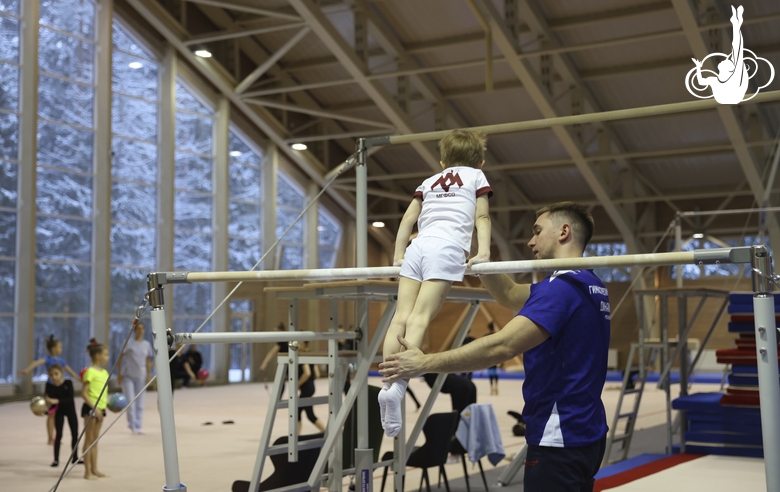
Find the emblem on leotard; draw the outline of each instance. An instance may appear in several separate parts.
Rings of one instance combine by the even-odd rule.
[[[435,189],[437,186],[441,186],[444,192],[449,192],[450,187],[457,184],[459,188],[463,186],[463,183],[458,173],[448,172],[446,175],[442,175],[437,181],[432,184],[431,189]]]
[[[692,59],[695,65],[686,75],[685,82],[687,90],[697,98],[706,99],[714,97],[716,101],[722,104],[737,104],[751,99],[771,83],[774,77],[774,67],[765,59],[758,56],[750,50],[744,47],[744,40],[740,30],[743,23],[743,7],[739,6],[736,10],[732,5],[732,16],[730,20],[733,28],[732,45],[732,52],[728,55],[721,53],[712,53],[702,60]],[[749,82],[760,70],[761,62],[765,63],[769,71],[768,81],[756,89],[755,93],[745,98]],[[717,65],[718,73],[708,69],[702,69],[702,65],[712,57],[713,63],[717,60],[722,59]],[[707,86],[713,91],[710,95],[699,95],[708,93]],[[762,72],[766,72],[767,68],[762,68]]]

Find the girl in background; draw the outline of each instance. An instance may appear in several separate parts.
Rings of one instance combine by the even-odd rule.
[[[87,450],[98,437],[106,413],[105,409],[107,405],[107,386],[104,390],[109,377],[108,371],[104,367],[109,361],[108,349],[103,345],[98,343],[96,339],[92,338],[87,348],[92,364],[84,373],[82,380],[82,391],[81,395],[84,400],[81,413],[85,420],[84,450]],[[98,447],[96,443],[84,456],[85,473],[84,478],[90,480],[95,480],[99,477],[107,477],[97,470],[97,457]]]
[[[18,372],[21,375],[25,375],[40,366],[45,364],[45,368],[47,373],[53,365],[58,364],[73,377],[71,378],[78,379],[77,374],[71,369],[60,355],[63,351],[61,341],[55,339],[53,334],[46,338],[46,344],[47,355],[43,358],[35,360],[26,368]],[[55,412],[51,411],[47,415],[46,425],[49,445],[54,444]]]
[[[62,366],[58,364],[54,364],[48,368],[49,381],[46,385],[45,398],[49,405],[53,405],[55,409],[54,416],[56,432],[56,437],[54,443],[54,460],[50,466],[57,467],[59,464],[59,457],[60,447],[63,435],[64,420],[67,418],[72,438],[72,460],[75,464],[78,458],[76,454],[76,450],[78,438],[78,426],[74,400],[74,390],[72,380],[64,380]]]

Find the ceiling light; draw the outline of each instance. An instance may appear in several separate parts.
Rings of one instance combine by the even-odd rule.
[[[212,57],[212,53],[207,50],[203,49],[199,49],[194,52],[195,55],[202,58],[208,58]]]
[[[295,143],[291,145],[291,148],[294,150],[302,151],[307,149],[307,148],[306,144],[300,143]]]
[[[372,226],[376,228],[381,228],[385,227],[385,223],[381,221],[376,221],[372,223]]]
[[[234,150],[229,152],[229,155],[233,157],[238,157],[242,155],[242,152],[237,150]]]
[[[704,238],[704,234],[702,233],[695,233],[691,236],[695,239],[700,239]]]
[[[133,61],[128,64],[129,68],[137,70],[143,67],[143,65],[142,63],[137,61]]]
[[[324,226],[319,226],[318,225],[317,230],[321,232],[326,230]]]

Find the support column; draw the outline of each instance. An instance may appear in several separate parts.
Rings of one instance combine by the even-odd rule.
[[[263,235],[264,252],[276,241],[276,235],[277,183],[277,177],[280,157],[279,150],[275,145],[271,144],[267,150],[266,158],[264,162],[263,169]],[[278,249],[267,256],[260,268],[267,270],[271,270],[275,269],[275,259],[278,254]]]
[[[38,38],[39,0],[25,0],[21,5],[21,17],[20,30],[21,46],[20,53],[21,71],[19,87],[19,107],[18,194],[18,205],[16,247],[17,254],[16,271],[16,312],[14,332],[15,351],[15,372],[27,366],[32,362],[34,354],[35,266],[36,190],[37,171],[36,166],[37,143],[38,69]],[[27,395],[33,391],[30,377],[26,377],[21,380],[20,392]]]
[[[229,137],[230,103],[226,98],[220,97],[217,102],[214,130],[214,144],[215,154],[213,180],[213,199],[214,207],[212,218],[213,267],[217,271],[228,271],[228,253],[229,243],[228,234],[229,212]],[[215,372],[214,380],[227,382],[228,378],[229,362],[228,357],[230,344],[213,344],[213,368]],[[213,332],[222,332],[229,331],[229,305],[224,305],[212,319]],[[213,306],[219,304],[228,295],[228,285],[224,282],[212,283]]]
[[[305,227],[306,231],[305,238],[305,256],[307,269],[315,269],[319,268],[318,242],[319,210],[319,204],[315,203],[307,212],[305,218]],[[314,331],[320,331],[318,327],[319,323],[319,314],[320,302],[316,300],[309,300],[307,303],[307,319],[306,321],[308,329]],[[306,195],[306,204],[310,203],[317,195],[320,189],[316,182],[310,181],[307,186]],[[316,350],[323,350],[323,347],[317,345]]]
[[[93,160],[93,204],[94,216],[92,234],[92,266],[91,273],[92,281],[91,290],[92,312],[91,322],[93,335],[100,343],[109,344],[111,256],[111,163],[112,57],[113,0],[100,0],[97,6],[97,29],[96,72],[95,131],[95,152]]]
[[[175,150],[175,110],[177,66],[175,49],[167,46],[160,68],[160,96],[158,144],[158,201],[157,264],[160,271],[173,271],[174,229]],[[167,327],[173,327],[174,288],[169,288],[166,293],[167,301],[167,308],[165,312]]]

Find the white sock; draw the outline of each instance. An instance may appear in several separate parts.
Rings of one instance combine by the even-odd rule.
[[[400,432],[403,420],[402,409],[402,404],[408,384],[404,379],[393,383],[387,391],[384,398],[386,406],[385,413],[385,418],[383,424],[384,429],[388,437],[394,437]]]
[[[387,391],[391,388],[391,383],[384,383],[384,384],[378,395],[378,399],[380,410],[381,421],[383,429],[385,425],[385,419],[387,404],[386,405]]]

